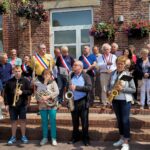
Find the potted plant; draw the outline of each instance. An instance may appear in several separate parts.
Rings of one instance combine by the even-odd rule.
[[[0,15],[4,14],[8,12],[10,8],[10,5],[9,0],[2,0],[4,1],[0,1]]]
[[[124,28],[123,26],[125,33],[129,36],[127,37],[138,38],[142,38],[148,36],[148,35],[150,31],[150,23],[149,21],[141,20],[137,21],[139,20],[135,21],[137,20],[133,20],[133,21],[124,25]]]
[[[94,36],[96,38],[101,38],[108,39],[109,40],[114,38],[115,32],[115,25],[110,23],[100,22],[101,23],[97,23],[93,25],[89,32],[91,36]]]
[[[43,5],[38,3],[39,2],[32,3],[34,2],[30,2],[28,3],[22,3],[18,8],[16,14],[17,16],[22,17],[26,19],[35,20],[40,23],[43,22],[49,21],[48,20],[48,13],[43,7]]]

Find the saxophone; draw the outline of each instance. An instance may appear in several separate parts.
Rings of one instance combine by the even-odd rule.
[[[72,112],[74,109],[74,101],[73,97],[74,99],[73,93],[70,89],[69,91],[69,86],[71,83],[71,77],[69,73],[68,78],[68,88],[66,89],[68,89],[66,93],[65,94],[65,100],[67,101],[67,105],[68,109]]]
[[[115,97],[119,95],[118,85],[122,85],[123,87],[123,80],[118,80],[115,84],[112,90],[111,91],[111,92],[107,98],[108,101],[111,102],[112,102]]]
[[[16,86],[13,102],[13,105],[11,105],[15,107],[17,102],[18,102],[20,96],[17,95],[17,92],[21,89],[22,85],[23,84],[19,84],[18,81],[17,79]]]

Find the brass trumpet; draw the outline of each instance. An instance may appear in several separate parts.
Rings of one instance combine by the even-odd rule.
[[[17,80],[15,92],[13,101],[13,105],[11,105],[15,107],[17,102],[18,102],[20,96],[17,95],[17,92],[21,89],[22,85],[23,84],[19,84],[18,81],[19,80]]]

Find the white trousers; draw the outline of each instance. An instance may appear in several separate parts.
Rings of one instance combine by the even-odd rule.
[[[100,75],[100,79],[101,93],[101,99],[103,104],[106,105],[107,99],[107,94],[106,96],[108,84],[110,81],[110,74],[106,73],[101,73]]]
[[[150,107],[150,79],[142,79],[142,83],[140,89],[141,87],[140,92],[140,97],[141,105],[144,106],[145,105],[146,95],[147,97],[147,103]]]

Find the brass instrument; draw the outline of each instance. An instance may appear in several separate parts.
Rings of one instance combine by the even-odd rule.
[[[72,112],[74,109],[74,101],[73,97],[74,99],[73,93],[70,89],[69,91],[69,86],[71,83],[71,77],[69,73],[68,78],[68,83],[67,92],[65,94],[65,100],[67,101],[67,105],[68,109]]]
[[[21,89],[22,85],[23,84],[19,84],[18,81],[17,79],[16,86],[13,102],[13,105],[11,105],[15,107],[17,102],[18,102],[20,96],[17,95],[17,92]]]
[[[122,85],[123,84],[122,80],[118,80],[111,91],[111,92],[107,98],[109,102],[112,102],[115,97],[119,95],[119,91],[117,87],[119,86],[117,85]]]
[[[65,99],[67,102],[69,110],[72,111],[74,110],[74,103],[73,96],[74,98],[73,93],[73,92],[69,90],[69,92],[68,90],[65,94]]]
[[[43,96],[47,96],[51,94],[49,91],[45,90],[38,90],[40,91],[36,91],[35,96],[36,94],[37,100],[41,101],[39,100],[43,100],[42,99]],[[53,107],[58,105],[58,104],[57,100],[54,100],[50,99],[46,101],[45,100],[46,105],[50,107]]]

